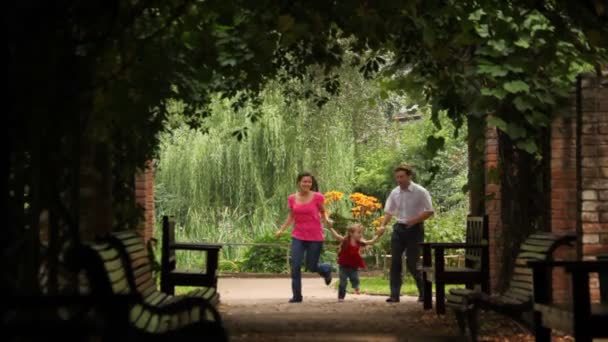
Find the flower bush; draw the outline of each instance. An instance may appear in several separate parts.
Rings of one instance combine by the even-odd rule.
[[[382,205],[376,197],[371,196],[358,192],[352,193],[346,198],[342,192],[334,191],[325,192],[325,203],[330,216],[334,222],[334,228],[341,233],[345,233],[347,225],[354,223],[360,223],[366,228],[371,228],[378,229],[381,223],[384,218],[381,214]],[[349,215],[344,215],[343,212],[349,212]]]

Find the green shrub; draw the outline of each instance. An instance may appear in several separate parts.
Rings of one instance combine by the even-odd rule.
[[[250,272],[259,272],[284,273],[289,271],[286,258],[291,238],[289,234],[285,234],[279,238],[275,238],[274,233],[267,233],[254,240],[254,243],[266,243],[279,244],[282,246],[252,246],[245,251],[244,259],[242,264],[241,271]]]

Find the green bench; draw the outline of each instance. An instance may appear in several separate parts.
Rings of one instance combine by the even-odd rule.
[[[175,237],[175,222],[164,215],[162,223],[161,268],[161,290],[168,294],[173,294],[175,286],[191,286],[200,287],[204,289],[217,288],[219,255],[222,245],[218,244],[214,244],[193,242],[176,242]],[[185,250],[201,252],[205,254],[205,263],[201,267],[202,271],[192,271],[180,269],[177,266],[176,251]]]
[[[453,309],[456,315],[461,334],[466,335],[467,330],[472,341],[476,341],[478,333],[478,309],[495,311],[513,319],[530,329],[534,330],[533,315],[533,281],[532,270],[527,263],[532,260],[547,261],[552,259],[553,252],[559,247],[565,245],[571,245],[576,239],[576,235],[557,235],[549,233],[541,232],[533,234],[527,238],[521,246],[515,262],[515,267],[507,290],[500,294],[491,294],[468,289],[452,289],[447,297],[447,306]]]
[[[598,303],[592,303],[590,294],[589,273],[608,273],[608,261],[559,261],[549,262],[535,261],[528,263],[533,270],[534,284],[534,303],[535,317],[534,317],[536,341],[545,342],[551,342],[551,329],[555,329],[565,333],[572,334],[577,342],[591,342],[594,337],[608,337],[608,298],[602,297]],[[551,285],[551,270],[557,267],[563,267],[567,273],[571,275],[570,279],[571,303],[557,303],[552,300],[551,293],[547,290]],[[599,277],[601,287],[603,278]]]
[[[435,282],[436,292],[436,314],[445,314],[445,284],[465,284],[467,289],[473,289],[475,285],[480,285],[483,292],[489,293],[489,253],[488,240],[489,232],[487,216],[468,216],[466,226],[466,243],[439,243],[427,242],[421,243],[423,255],[423,263],[421,269],[424,287],[423,295],[424,309],[432,309],[432,283]],[[465,267],[445,267],[445,249],[464,249]]]
[[[183,296],[172,296],[158,291],[152,275],[149,257],[147,251],[139,237],[131,232],[114,233],[108,240],[97,243],[84,245],[79,248],[78,253],[80,268],[86,272],[91,293],[98,296],[125,295],[133,295],[137,299],[128,304],[128,322],[126,322],[128,334],[125,338],[164,340],[168,338],[206,337],[214,341],[228,340],[217,307],[219,297],[214,289],[206,291],[202,289]]]

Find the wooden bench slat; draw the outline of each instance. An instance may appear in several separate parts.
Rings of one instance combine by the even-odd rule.
[[[478,324],[467,314],[471,310],[475,310],[480,307],[506,314],[523,322],[532,317],[532,306],[534,294],[533,272],[526,262],[530,260],[546,260],[550,258],[552,253],[558,246],[567,244],[574,239],[570,236],[560,236],[549,233],[533,233],[520,246],[518,255],[515,260],[515,266],[507,290],[501,295],[476,294],[464,292],[459,293],[451,290],[448,296],[450,307],[453,307],[461,322],[469,323],[468,331],[474,333],[479,330],[473,325]],[[476,336],[471,337],[475,340]]]
[[[520,259],[521,258],[530,259],[541,260],[545,260],[547,256],[546,254],[531,252],[523,252],[519,254]]]
[[[538,253],[546,254],[550,249],[551,245],[545,246],[540,246],[526,243],[521,246],[521,250],[524,251],[528,251]]]
[[[548,239],[527,239],[525,242],[526,244],[538,246],[550,247],[554,245],[555,241],[556,240]]]
[[[520,275],[527,275],[532,276],[532,270],[529,268],[521,267],[517,267],[513,270],[513,274]]]
[[[214,322],[217,312],[211,308],[203,312],[197,301],[192,301],[191,305],[185,306],[174,314],[163,313],[164,309],[172,311],[179,307],[179,302],[185,300],[185,296],[174,297],[158,291],[153,274],[147,249],[138,236],[132,233],[113,233],[109,243],[97,243],[85,244],[85,248],[89,248],[89,255],[98,259],[93,263],[98,272],[103,272],[104,282],[103,289],[115,294],[128,294],[133,293],[141,295],[140,303],[130,303],[128,317],[130,324],[130,328],[141,334],[146,333],[154,335],[171,333],[191,325],[204,323],[208,324]],[[201,289],[188,294],[189,296],[200,298],[207,301],[212,305],[216,305],[218,296],[214,289]],[[220,324],[219,329],[223,329]]]

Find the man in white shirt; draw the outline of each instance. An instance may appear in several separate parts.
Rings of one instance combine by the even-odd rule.
[[[394,173],[398,187],[392,190],[386,201],[385,210],[385,218],[380,228],[381,234],[385,232],[385,227],[394,216],[397,222],[393,227],[393,231],[391,239],[391,257],[390,282],[391,294],[387,301],[393,303],[400,301],[400,291],[402,283],[402,254],[406,251],[406,262],[407,270],[415,277],[419,296],[418,300],[422,302],[422,280],[417,268],[417,263],[420,257],[420,244],[424,239],[424,221],[433,215],[434,210],[429,192],[421,186],[411,181],[413,170],[407,165],[402,164],[395,168]]]

